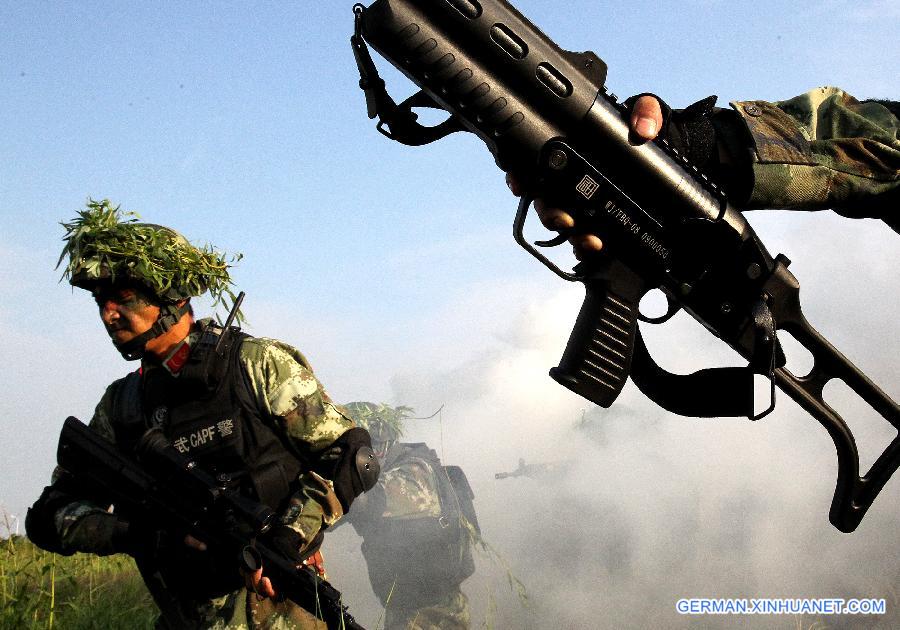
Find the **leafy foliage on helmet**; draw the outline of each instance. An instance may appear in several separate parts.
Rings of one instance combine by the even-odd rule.
[[[392,407],[382,403],[362,402],[351,402],[342,406],[348,411],[355,422],[368,430],[374,443],[397,441],[403,436],[403,421],[414,412],[412,408],[405,406]]]
[[[138,222],[139,215],[133,212],[120,211],[120,206],[115,206],[107,199],[100,201],[89,199],[84,210],[78,211],[78,216],[70,222],[61,224],[66,229],[65,242],[57,267],[68,257],[63,275],[72,285],[88,289],[100,281],[131,281],[144,286],[162,302],[171,303],[210,292],[216,305],[225,304],[225,295],[233,302],[235,298],[228,269],[242,256],[238,253],[226,261],[226,256],[210,246],[196,247],[176,231],[163,226]]]

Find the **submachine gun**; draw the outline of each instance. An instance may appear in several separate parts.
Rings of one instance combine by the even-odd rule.
[[[776,384],[825,427],[836,446],[838,462],[837,484],[829,515],[831,523],[842,532],[853,532],[880,490],[900,464],[900,436],[894,439],[864,476],[860,476],[857,447],[847,424],[823,399],[823,386],[832,379],[840,379],[894,427],[900,429],[900,407],[813,328],[801,312],[798,281],[788,269],[788,257],[772,257],[737,208],[730,205],[723,191],[664,140],[638,144],[629,137],[628,111],[605,87],[607,65],[592,52],[574,53],[561,49],[505,0],[377,0],[369,6],[354,5],[355,32],[351,40],[371,118],[379,117],[378,131],[395,141],[414,146],[430,143],[458,130],[472,132],[485,142],[501,169],[515,173],[532,188],[521,200],[514,222],[514,240],[561,278],[586,285],[586,297],[558,367],[549,372],[557,382],[604,408],[613,404],[629,375],[639,389],[663,408],[683,416],[762,418],[774,409]],[[705,369],[689,375],[675,375],[660,368],[649,355],[636,322],[662,323],[682,308],[749,361],[746,367]],[[523,226],[535,194],[575,214],[577,232],[602,234],[605,254],[577,265],[570,273],[559,268],[523,237]],[[422,89],[398,105],[389,95],[368,51],[366,42]],[[808,375],[798,377],[789,371],[775,331],[786,330],[814,356],[814,366]],[[664,316],[650,319],[639,313],[639,301],[650,290],[659,288],[670,305]],[[765,375],[771,382],[770,405],[757,415],[753,402],[753,374]],[[451,115],[433,127],[418,123],[415,108],[444,109]],[[562,235],[535,245],[552,246],[566,242]]]
[[[68,417],[61,432],[57,456],[59,465],[88,491],[111,499],[118,510],[128,514],[138,522],[167,530],[188,532],[208,545],[211,552],[234,553],[235,565],[251,571],[262,565],[278,592],[322,619],[330,630],[363,630],[341,603],[341,593],[307,567],[297,565],[268,543],[264,535],[275,523],[276,515],[266,506],[242,496],[235,490],[225,487],[176,450],[158,427],[149,429],[140,440],[135,450],[140,463],[122,453],[110,442],[73,417]]]

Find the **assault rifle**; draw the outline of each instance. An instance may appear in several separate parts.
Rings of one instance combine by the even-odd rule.
[[[801,312],[798,281],[788,269],[789,259],[785,255],[771,256],[737,208],[730,205],[723,191],[664,140],[640,144],[630,139],[627,109],[605,87],[607,65],[593,52],[575,53],[561,49],[505,0],[376,0],[369,7],[354,5],[355,32],[351,40],[371,118],[379,117],[378,131],[395,141],[414,146],[430,143],[458,130],[472,132],[484,141],[503,170],[514,172],[532,188],[521,200],[514,223],[514,240],[561,278],[584,283],[587,295],[558,367],[549,372],[557,382],[604,408],[613,404],[629,375],[640,390],[662,407],[680,415],[699,417],[743,416],[756,420],[774,410],[776,384],[825,427],[837,449],[838,475],[829,521],[842,532],[855,531],[869,506],[900,463],[900,436],[896,437],[862,478],[854,437],[842,418],[822,400],[823,386],[831,379],[840,379],[894,427],[900,429],[900,407],[814,329]],[[709,368],[687,376],[668,373],[652,360],[642,339],[637,320],[661,324],[681,308],[748,360],[747,368]],[[535,193],[575,214],[577,231],[603,235],[606,253],[564,272],[524,238],[522,230]],[[422,89],[399,105],[389,96],[368,51],[366,42]],[[775,331],[786,330],[814,356],[814,368],[804,377],[789,372]],[[656,287],[666,295],[670,309],[660,318],[647,318],[638,311],[641,298]],[[753,399],[753,374],[762,374],[772,382],[768,408],[756,414]],[[451,116],[435,126],[425,126],[417,121],[416,108],[445,109]],[[535,245],[552,246],[566,242],[563,235]]]
[[[273,526],[276,516],[267,506],[253,501],[222,485],[177,451],[158,428],[148,430],[135,448],[140,464],[119,451],[109,442],[75,418],[70,416],[65,422],[60,437],[57,456],[59,465],[89,492],[108,497],[119,510],[144,525],[150,524],[160,530],[187,532],[206,543],[211,553],[233,554],[236,572],[239,565],[250,572],[262,566],[278,592],[325,621],[329,629],[364,630],[342,606],[340,593],[308,567],[298,566],[270,545],[263,535]]]
[[[569,467],[567,463],[559,462],[550,462],[534,464],[526,464],[524,458],[520,458],[516,470],[495,473],[495,479],[499,480],[509,478],[522,476],[535,479],[540,478],[555,478],[563,475]]]

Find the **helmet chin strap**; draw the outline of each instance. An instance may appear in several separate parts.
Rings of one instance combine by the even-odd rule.
[[[169,331],[189,310],[189,302],[185,301],[184,305],[170,304],[161,305],[159,316],[151,328],[140,335],[124,343],[112,342],[125,360],[130,361],[141,359],[144,355],[146,344],[151,340]]]

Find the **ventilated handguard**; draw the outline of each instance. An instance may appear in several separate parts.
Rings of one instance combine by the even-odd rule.
[[[377,0],[368,7],[354,5],[355,27],[351,40],[371,118],[378,117],[381,133],[408,145],[426,144],[457,130],[471,131],[485,142],[499,166],[529,183],[529,193],[573,212],[576,232],[602,235],[605,254],[568,272],[560,269],[524,238],[522,230],[532,199],[524,196],[514,223],[514,239],[561,278],[585,283],[587,296],[559,366],[550,371],[555,380],[604,408],[614,401],[629,374],[642,392],[665,408],[682,415],[763,417],[773,409],[776,384],[828,429],[838,452],[839,472],[829,520],[841,531],[853,531],[884,484],[900,464],[900,436],[894,440],[867,474],[861,477],[855,442],[845,422],[822,399],[822,388],[829,379],[840,379],[900,431],[900,407],[827,342],[803,317],[799,303],[799,286],[783,256],[772,257],[736,208],[732,207],[718,185],[667,142],[638,142],[630,136],[627,110],[605,87],[607,65],[592,52],[574,53],[560,48],[505,0]],[[711,368],[688,375],[673,375],[657,365],[648,354],[637,325],[637,309],[642,295],[659,287],[670,301],[670,313],[681,307],[748,361],[746,368]],[[398,106],[387,93],[367,49],[367,42],[422,90]],[[816,357],[811,374],[799,378],[788,371],[775,333],[786,329]],[[773,382],[768,409],[754,412],[752,375],[762,374]],[[432,128],[418,124],[413,108],[437,106],[448,112],[448,120]],[[536,245],[559,245],[564,237]]]

